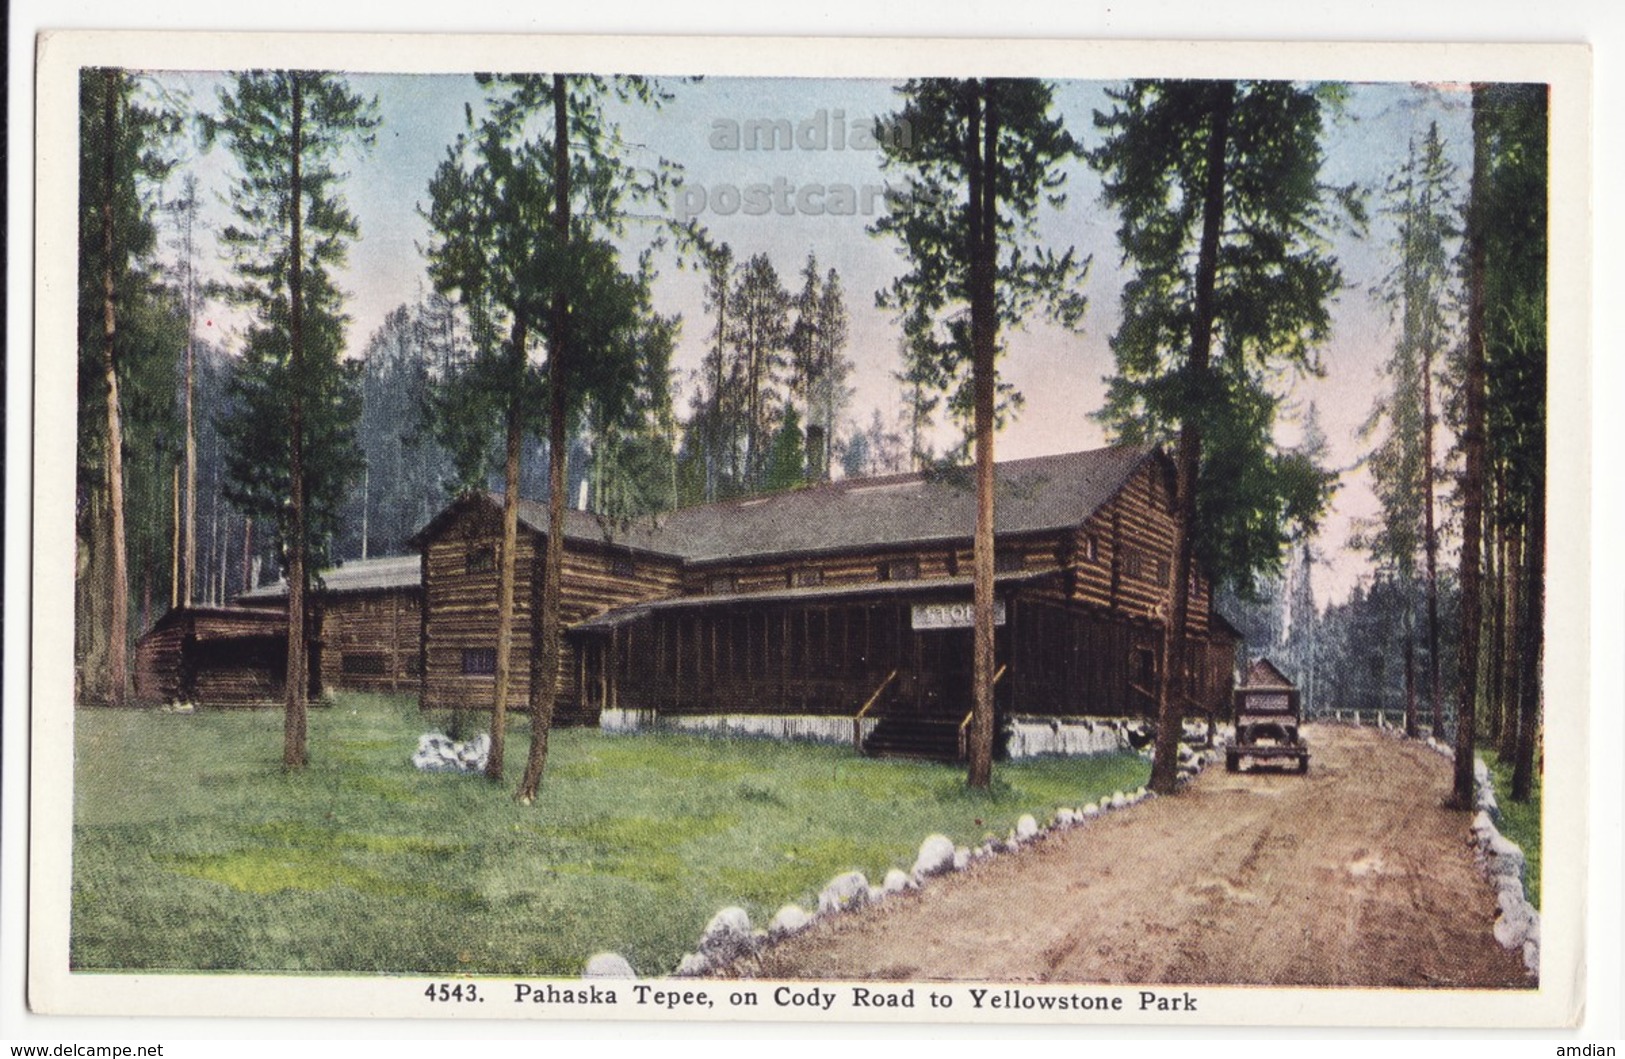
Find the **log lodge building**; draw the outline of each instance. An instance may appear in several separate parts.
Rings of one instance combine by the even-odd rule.
[[[554,718],[561,724],[646,722],[705,716],[794,718],[800,730],[857,733],[868,750],[954,758],[971,696],[971,573],[975,496],[971,470],[842,480],[784,493],[686,508],[628,526],[610,526],[586,511],[567,511],[562,606],[565,629]],[[1115,447],[1001,463],[996,468],[996,705],[1002,719],[1141,716],[1152,713],[1172,560],[1172,462],[1154,446]],[[479,491],[455,500],[412,539],[418,555],[348,563],[324,574],[315,598],[313,689],[419,690],[423,710],[489,709],[493,699],[502,496]],[[217,688],[207,660],[232,653],[195,630],[231,619],[268,659],[280,649],[265,618],[285,607],[285,585],[248,592],[227,615],[167,615],[148,637],[177,654],[190,629],[193,661],[181,676],[148,684],[169,691]],[[1240,635],[1213,610],[1209,579],[1197,572],[1191,584],[1191,667],[1180,688],[1192,714],[1227,708]],[[539,598],[547,513],[545,504],[520,500],[510,709],[528,699],[532,603]],[[269,672],[253,688],[264,699],[276,684],[281,673]]]
[[[567,512],[561,608],[565,627],[555,716],[560,723],[597,723],[608,716],[787,715],[826,725],[862,724],[867,749],[951,757],[970,704],[973,484],[969,470],[843,480],[789,492],[687,508],[614,531],[586,512]],[[998,464],[996,476],[996,705],[1002,717],[1138,716],[1152,712],[1172,559],[1172,462],[1153,446],[1118,446]],[[475,492],[452,503],[413,539],[423,562],[422,707],[427,710],[489,707],[493,697],[501,495]],[[1191,583],[1191,666],[1181,688],[1193,713],[1225,709],[1231,691],[1238,635],[1213,609],[1209,580],[1198,572]],[[511,704],[527,699],[531,652],[524,649],[545,539],[546,505],[520,501]]]

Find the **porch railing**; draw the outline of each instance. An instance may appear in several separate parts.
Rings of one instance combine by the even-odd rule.
[[[968,727],[974,715],[974,710],[966,713],[958,728],[958,759],[964,762],[968,757]],[[999,681],[1005,674],[1008,668],[1008,664],[999,667],[993,678],[992,683],[995,687]]]
[[[876,688],[870,697],[853,717],[853,741],[854,749],[862,751],[862,721],[873,707],[879,700],[882,693],[898,675],[898,671],[893,669]]]

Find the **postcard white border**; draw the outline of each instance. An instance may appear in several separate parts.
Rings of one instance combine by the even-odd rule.
[[[1321,80],[1525,80],[1551,83],[1553,172],[1551,224],[1550,549],[1547,721],[1547,772],[1542,987],[1532,993],[1359,990],[1249,990],[1199,987],[1212,1002],[1195,1018],[1158,1024],[1438,1026],[1566,1025],[1575,1021],[1584,989],[1585,856],[1590,522],[1590,55],[1585,47],[1415,44],[1167,43],[1007,40],[750,39],[373,35],[122,34],[89,32],[42,37],[38,55],[35,353],[35,408],[29,997],[35,1011],[141,1015],[366,1016],[414,1017],[426,1014],[411,979],[73,974],[66,973],[72,758],[71,592],[72,579],[73,361],[73,347],[76,116],[73,72],[83,65],[117,65],[156,69],[221,69],[291,65],[377,72],[417,72],[517,68],[613,69],[658,74],[866,77],[959,72],[1101,79],[1154,75],[1282,77]]]

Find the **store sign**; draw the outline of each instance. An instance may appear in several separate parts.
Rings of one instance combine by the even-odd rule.
[[[926,630],[960,628],[971,628],[974,624],[974,605],[969,602],[931,603],[914,604],[912,608],[912,629],[917,630]],[[994,599],[994,625],[999,626],[1006,624],[1006,608],[1004,599]]]

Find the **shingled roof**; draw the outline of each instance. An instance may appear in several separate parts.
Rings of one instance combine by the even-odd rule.
[[[834,482],[770,496],[729,501],[675,511],[665,518],[661,535],[688,561],[698,563],[775,555],[970,540],[976,521],[974,471],[968,467]],[[1114,496],[1155,449],[1150,446],[1127,445],[1005,462],[996,465],[995,534],[1012,535],[1076,526]]]
[[[781,493],[684,508],[625,526],[608,525],[590,513],[567,510],[564,537],[665,555],[695,563],[970,540],[977,512],[972,469],[954,468],[839,481]],[[1077,526],[1116,494],[1141,465],[1158,452],[1152,445],[1124,445],[1006,462],[996,465],[996,535],[1014,535]],[[411,543],[420,546],[435,534],[440,524],[470,502],[482,502],[500,510],[502,494],[478,493],[460,498],[415,535]],[[521,523],[537,534],[546,533],[547,509],[545,503],[521,499],[518,512]]]
[[[421,560],[418,554],[345,561],[341,566],[324,570],[318,575],[324,591],[329,594],[385,590],[420,587],[421,581]],[[245,592],[237,598],[244,601],[275,600],[286,598],[287,582],[283,580]]]

